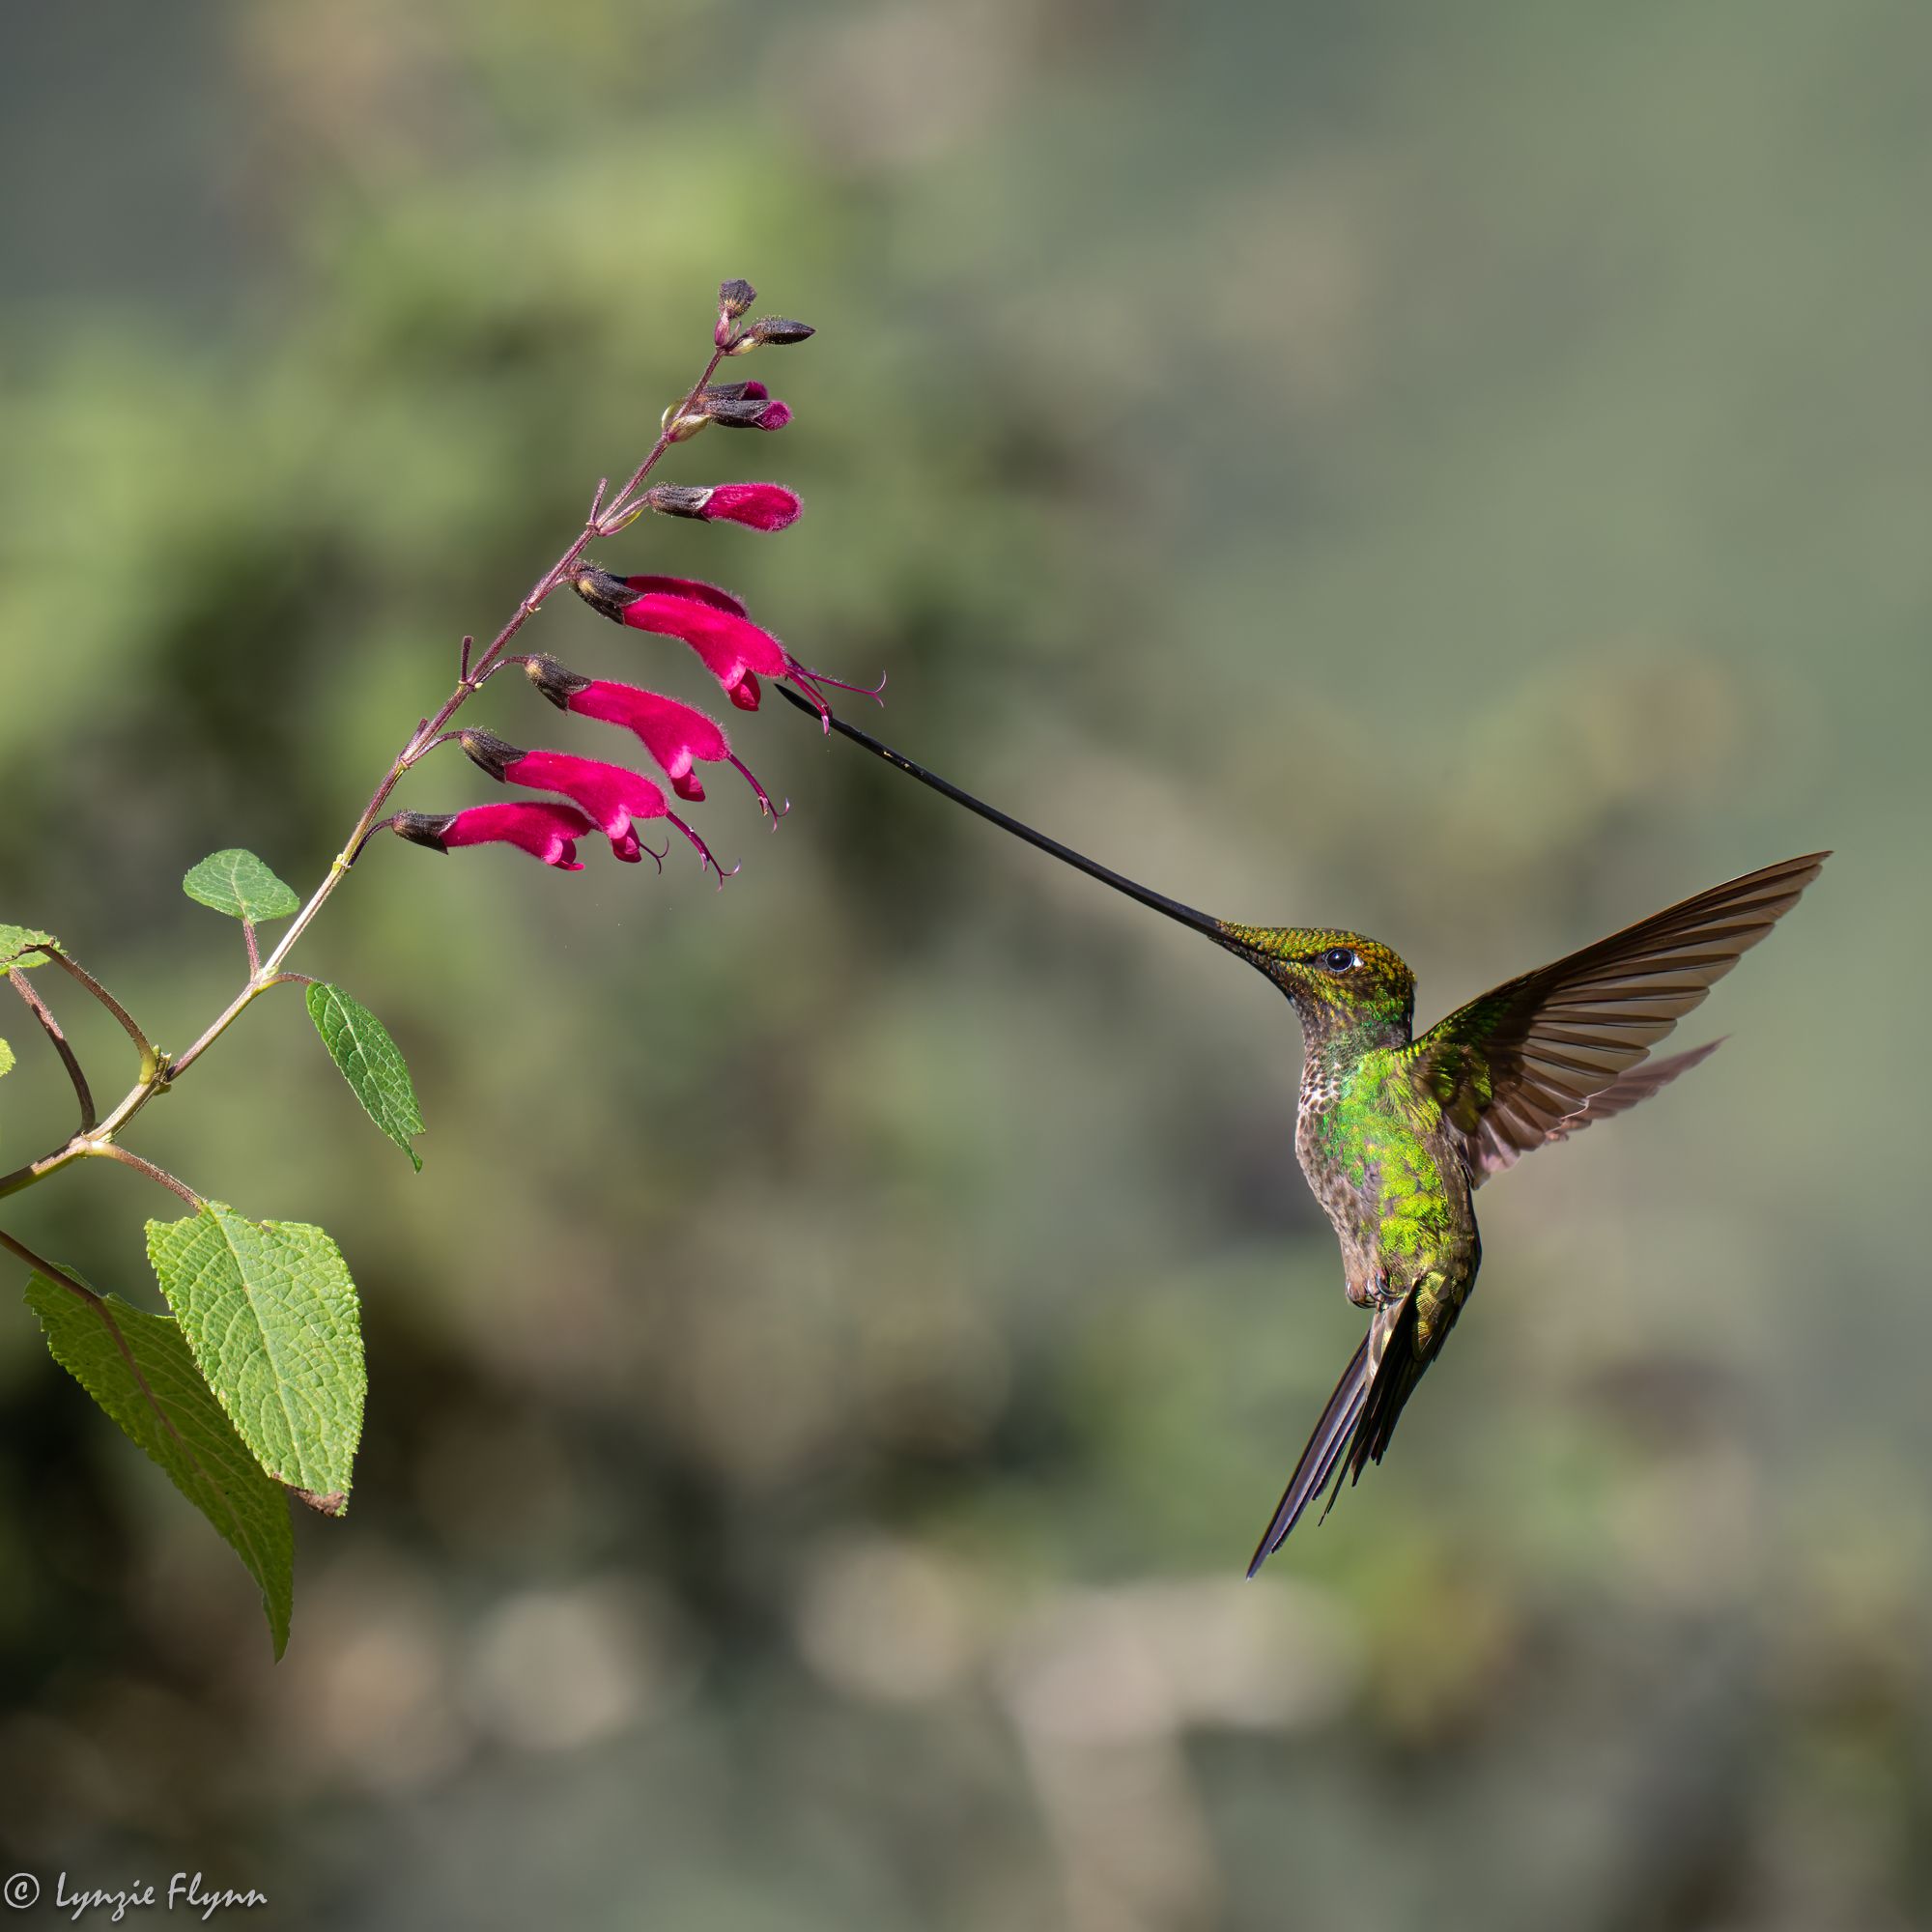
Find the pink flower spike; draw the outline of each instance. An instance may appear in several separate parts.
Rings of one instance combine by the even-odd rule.
[[[732,751],[724,729],[702,710],[626,683],[580,678],[549,659],[536,659],[526,668],[541,691],[562,709],[632,731],[668,776],[674,793],[691,802],[701,802],[706,793],[693,768],[695,762],[727,762],[738,771],[756,795],[762,810],[776,820],[780,816],[763,785]]]
[[[397,813],[390,825],[402,837],[445,852],[458,847],[495,842],[509,843],[558,869],[582,870],[576,854],[576,839],[593,830],[590,820],[573,807],[547,802],[516,802],[473,806],[452,814]]]
[[[621,621],[630,627],[680,639],[694,650],[728,696],[735,694],[749,672],[783,679],[790,668],[788,657],[777,639],[743,616],[683,595],[632,586],[631,599],[622,609]],[[753,702],[742,708],[754,708],[756,685],[753,685]]]
[[[760,698],[759,676],[790,681],[812,701],[829,732],[829,708],[815,683],[826,683],[878,699],[883,687],[863,687],[800,665],[774,636],[750,621],[724,593],[688,580],[638,577],[621,580],[593,568],[582,570],[573,582],[580,594],[603,613],[634,628],[676,639],[690,645],[739,709],[756,710]]]
[[[581,808],[611,840],[617,858],[636,864],[642,854],[635,830],[636,822],[662,816],[690,840],[703,863],[719,873],[721,881],[725,875],[702,838],[670,810],[663,792],[655,782],[629,768],[553,751],[529,751],[505,762],[500,775],[511,782],[563,794]],[[653,853],[661,867],[663,855]]]
[[[633,819],[661,819],[668,810],[663,792],[640,772],[624,765],[606,765],[594,757],[578,757],[569,752],[524,752],[484,732],[464,732],[464,750],[493,777],[541,792],[561,792],[609,838],[620,838]]]

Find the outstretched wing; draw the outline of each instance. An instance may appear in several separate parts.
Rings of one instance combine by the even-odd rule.
[[[1512,980],[1453,1012],[1414,1042],[1406,1055],[1419,1088],[1441,1105],[1474,1186],[1534,1149],[1637,1102],[1711,1049],[1634,1071],[1653,1047],[1795,902],[1830,854],[1818,853],[1789,860],[1713,888],[1538,971]]]

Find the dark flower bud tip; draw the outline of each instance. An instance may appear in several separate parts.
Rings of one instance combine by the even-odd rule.
[[[508,768],[525,757],[525,752],[491,732],[480,729],[466,729],[459,734],[459,741],[466,754],[490,777],[499,781],[505,781]]]
[[[395,813],[389,821],[390,829],[402,838],[427,846],[440,852],[447,852],[444,836],[456,815],[404,811]]]
[[[710,488],[669,484],[657,484],[647,491],[639,505],[667,515],[702,520],[712,494]]]
[[[812,327],[792,319],[780,317],[768,317],[755,320],[747,330],[748,337],[762,345],[783,346],[807,340],[816,332]]]
[[[625,608],[636,600],[638,594],[620,578],[595,567],[583,567],[572,578],[572,586],[586,603],[612,621],[622,622]]]
[[[572,696],[586,688],[591,681],[567,669],[555,659],[545,655],[533,655],[525,661],[526,674],[540,693],[557,708],[566,708]]]

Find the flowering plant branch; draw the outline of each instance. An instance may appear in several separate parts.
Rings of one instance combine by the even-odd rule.
[[[810,327],[776,316],[746,321],[755,291],[733,280],[722,285],[709,355],[697,380],[665,413],[657,440],[618,490],[600,479],[580,531],[480,652],[464,637],[455,685],[438,710],[417,722],[305,903],[255,854],[236,848],[209,855],[182,882],[188,897],[241,922],[248,971],[241,986],[184,1052],[170,1056],[51,933],[0,924],[0,968],[67,1071],[79,1113],[74,1130],[47,1151],[0,1177],[0,1198],[19,1194],[84,1158],[109,1158],[174,1193],[186,1216],[147,1224],[147,1248],[169,1314],[151,1313],[97,1289],[1,1229],[0,1246],[33,1269],[26,1291],[54,1355],[229,1540],[260,1586],[277,1655],[285,1648],[293,1592],[289,1494],[332,1517],[346,1509],[366,1388],[356,1293],[338,1247],[319,1227],[250,1220],[121,1144],[120,1137],[155,1096],[172,1089],[255,1001],[281,984],[301,983],[308,1013],[330,1055],[373,1122],[421,1168],[412,1141],[424,1128],[407,1064],[382,1021],[345,990],[286,968],[291,952],[382,829],[440,851],[502,842],[561,869],[579,870],[578,839],[601,832],[618,862],[664,861],[637,828],[660,817],[684,837],[722,885],[727,873],[652,779],[626,766],[555,750],[526,750],[452,721],[489,679],[510,663],[557,709],[633,733],[681,801],[703,802],[697,764],[726,761],[745,778],[774,828],[782,812],[706,713],[640,687],[580,675],[549,657],[509,650],[545,600],[566,584],[619,623],[687,643],[739,710],[758,709],[762,677],[788,681],[830,727],[819,683],[843,683],[805,668],[728,593],[692,579],[612,576],[586,559],[589,545],[624,531],[647,512],[780,531],[799,515],[799,498],[779,483],[672,484],[648,481],[667,452],[711,426],[778,431],[792,414],[760,382],[714,383],[724,359],[807,339]],[[75,1050],[27,970],[48,962],[101,1005],[125,1031],[139,1056],[134,1082],[102,1117]],[[384,811],[404,777],[438,748],[455,742],[497,783],[536,793],[440,812]],[[260,927],[290,922],[265,953]],[[0,1075],[14,1065],[13,1050],[0,1039]]]

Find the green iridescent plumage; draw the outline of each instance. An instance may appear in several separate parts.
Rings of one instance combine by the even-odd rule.
[[[1267,976],[1294,1004],[1306,1050],[1294,1138],[1297,1158],[1340,1242],[1349,1298],[1370,1312],[1370,1325],[1315,1428],[1250,1565],[1249,1575],[1280,1545],[1314,1497],[1381,1459],[1404,1406],[1445,1342],[1473,1289],[1482,1255],[1472,1192],[1523,1155],[1633,1107],[1709,1055],[1718,1042],[1656,1061],[1648,1053],[1797,899],[1829,854],[1810,854],[1731,880],[1483,995],[1412,1038],[1414,978],[1387,946],[1347,930],[1242,925],[1213,919],[1122,876],[960,790],[835,716],[831,727],[1008,832],[1225,947]]]
[[[1333,1476],[1353,1478],[1383,1454],[1405,1403],[1439,1350],[1474,1287],[1481,1248],[1470,1196],[1483,1181],[1525,1153],[1629,1108],[1708,1055],[1712,1045],[1658,1062],[1648,1052],[1793,902],[1821,867],[1825,854],[1783,862],[1711,890],[1468,1003],[1411,1042],[1413,976],[1389,949],[1353,933],[1220,925],[1219,940],[1269,976],[1296,1005],[1307,1052],[1297,1118],[1296,1155],[1341,1243],[1350,1298],[1374,1311],[1369,1334],[1339,1384],[1257,1549],[1249,1574],[1283,1541],[1308,1503]]]

